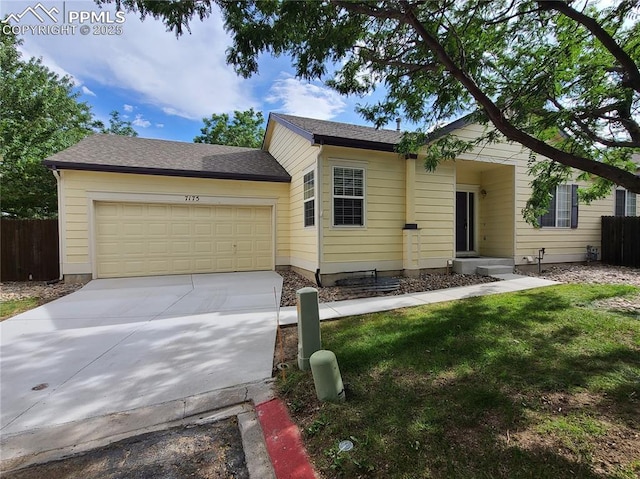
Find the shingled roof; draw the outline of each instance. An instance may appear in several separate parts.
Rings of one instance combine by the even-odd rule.
[[[171,176],[283,182],[291,182],[291,177],[270,153],[259,149],[139,138],[102,134],[92,134],[75,145],[44,160],[45,165],[54,169],[64,169],[132,173]]]
[[[271,112],[270,118],[304,137],[314,144],[321,144],[368,149],[383,151],[395,151],[395,147],[402,137],[402,132],[394,130],[378,129],[371,127],[300,117]]]
[[[393,152],[402,138],[403,132],[395,130],[379,129],[372,127],[314,119],[276,113],[271,113],[270,118],[309,140],[313,144],[322,144]],[[467,115],[434,131],[429,135],[428,140],[432,141],[470,123],[472,119],[472,115]]]

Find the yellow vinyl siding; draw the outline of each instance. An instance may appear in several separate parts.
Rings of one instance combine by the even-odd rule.
[[[489,164],[487,169],[481,173],[480,188],[486,192],[486,196],[479,195],[479,254],[484,256],[501,257],[512,257],[514,253],[514,216],[516,212],[514,207],[515,195],[514,187],[515,181],[515,170],[513,166],[507,165],[495,165]]]
[[[441,267],[446,266],[446,260],[454,257],[455,195],[455,162],[445,162],[439,165],[435,171],[431,172],[426,171],[422,160],[417,160],[416,165],[416,220],[420,233],[420,267]]]
[[[62,261],[64,274],[86,274],[92,272],[92,241],[94,232],[90,230],[93,219],[92,202],[89,196],[114,194],[119,198],[126,198],[135,195],[135,203],[159,203],[186,204],[185,195],[199,196],[202,204],[208,203],[215,204],[218,197],[232,203],[237,198],[239,204],[253,203],[253,207],[274,203],[276,219],[275,232],[276,257],[289,258],[289,184],[283,183],[173,177],[116,173],[62,170],[61,174],[64,203],[61,219],[64,223],[62,230],[64,248]],[[122,202],[122,199],[114,199],[110,201]],[[162,200],[168,196],[170,201]]]
[[[535,228],[525,222],[522,216],[522,211],[531,193],[527,164],[529,157],[529,150],[516,143],[511,143],[506,140],[498,143],[480,145],[459,157],[464,160],[476,161],[485,159],[504,165],[512,165],[515,169],[515,182],[513,194],[513,213],[507,207],[508,190],[502,188],[498,194],[506,200],[499,206],[503,211],[495,214],[493,220],[488,217],[482,201],[480,206],[482,219],[487,223],[484,233],[490,234],[492,228],[498,228],[502,231],[513,230],[513,256],[516,264],[524,264],[527,256],[536,256],[539,248],[546,248],[545,260],[549,262],[580,261],[584,259],[587,244],[600,248],[600,232],[601,216],[613,214],[614,202],[613,194],[604,199],[592,202],[589,206],[579,202],[578,228]],[[506,248],[510,240],[506,234],[505,237],[495,238],[488,236],[486,241],[480,241],[482,254],[491,255]],[[481,135],[485,130],[484,126],[477,124],[470,124],[456,131],[455,135],[462,139],[470,139]],[[495,180],[495,187],[502,187],[507,184],[488,174],[482,176],[481,180],[487,192],[487,200],[491,200],[492,194],[489,182]],[[513,218],[514,226],[507,225],[509,218]]]
[[[520,144],[509,142],[506,140],[495,143],[485,143],[473,148],[468,152],[459,155],[459,159],[464,160],[491,162],[505,164],[515,164],[524,161],[525,165],[529,157],[529,151]],[[469,124],[455,131],[454,134],[457,138],[464,140],[472,140],[485,133],[487,128],[492,128],[477,124]]]
[[[601,216],[611,216],[614,206],[614,195],[592,202],[589,206],[579,201],[578,208],[578,227],[574,229],[553,227],[535,228],[524,221],[521,212],[525,206],[530,194],[530,178],[526,173],[527,169],[526,164],[520,164],[516,167],[518,173],[516,187],[517,191],[516,200],[516,249],[515,260],[517,264],[527,263],[524,257],[537,255],[540,248],[545,248],[545,262],[584,261],[587,244],[601,249]],[[581,184],[574,181],[569,183]]]
[[[401,269],[403,256],[403,230],[405,215],[405,161],[396,154],[335,147],[327,147],[323,150],[322,169],[322,212],[323,240],[321,254],[321,272],[339,272],[359,269]],[[365,226],[333,226],[333,205],[332,184],[333,167],[364,168],[365,186],[364,210],[365,218]]]
[[[311,145],[309,141],[296,134],[276,122],[267,134],[268,142],[268,150],[292,177],[289,194],[290,210],[290,264],[313,272],[318,266],[318,237],[317,226],[305,227],[304,222],[303,179],[305,174],[315,167],[319,148]],[[319,176],[316,171],[315,177],[316,203],[315,207],[317,212],[318,207],[317,200],[318,196]]]

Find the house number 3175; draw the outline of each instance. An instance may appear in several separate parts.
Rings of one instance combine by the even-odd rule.
[[[188,202],[196,202],[200,201],[200,197],[197,195],[185,195],[185,201]]]

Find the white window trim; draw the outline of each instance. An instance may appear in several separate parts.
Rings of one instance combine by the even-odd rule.
[[[302,200],[303,206],[302,208],[303,226],[306,229],[311,229],[315,228],[318,222],[318,204],[316,200],[317,196],[317,173],[314,166],[303,171],[302,178]],[[310,201],[314,202],[314,225],[306,225],[305,222],[306,215],[305,214],[305,204]],[[306,199],[304,197],[305,191],[305,178],[309,173],[313,173],[313,197]]]
[[[572,200],[572,184],[566,184],[556,185],[556,193],[555,216],[555,228],[571,229]],[[566,226],[562,226],[558,224],[559,219],[559,196],[558,191],[561,186],[565,189],[568,189],[568,207],[566,211],[567,215],[568,225]]]
[[[624,200],[624,217],[630,216],[632,217],[638,215],[638,198],[640,195],[636,194],[636,210],[634,214],[630,215],[628,211],[629,206],[628,199],[630,193],[634,193],[622,188],[616,188],[615,192],[616,191],[625,191]],[[616,194],[614,191],[614,200],[613,211],[614,217],[616,214]]]
[[[564,183],[556,186],[555,191],[555,197],[556,197],[554,217],[555,217],[555,224],[552,226],[540,226],[543,228],[552,228],[562,230],[570,230],[576,228],[571,228],[572,200],[572,183]],[[558,188],[562,186],[569,187],[569,226],[559,226],[558,223],[559,218],[558,211]]]
[[[366,206],[367,203],[366,198],[367,183],[366,176],[366,168],[362,165],[351,165],[347,163],[343,164],[336,164],[331,166],[331,213],[332,223],[331,221],[332,228],[343,229],[362,229],[366,228],[366,219],[367,215]],[[362,225],[335,225],[335,215],[334,200],[336,197],[334,193],[335,191],[335,168],[362,170],[363,186],[363,196],[338,196],[338,198],[353,199],[362,199]]]

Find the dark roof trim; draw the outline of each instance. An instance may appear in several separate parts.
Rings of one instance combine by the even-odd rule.
[[[63,169],[82,171],[90,171],[120,173],[139,174],[193,178],[200,178],[221,179],[288,183],[291,182],[291,177],[286,178],[281,176],[245,174],[236,173],[211,172],[165,169],[107,165],[99,165],[80,163],[63,162],[59,163],[49,160],[44,160],[43,164],[52,170]]]
[[[270,113],[269,118],[270,119],[272,118],[278,123],[290,130],[306,139],[312,143],[315,143],[314,139],[314,135],[312,133],[297,126],[274,113]]]
[[[367,149],[378,151],[391,152],[396,152],[395,148],[396,144],[379,142],[375,142],[363,140],[350,139],[323,135],[314,135],[313,140],[314,144],[318,144],[334,146]]]
[[[441,128],[434,130],[431,134],[427,135],[427,139],[426,143],[430,142],[445,136],[450,133],[458,129],[468,125],[474,123],[475,116],[478,112],[472,112],[448,124]]]

